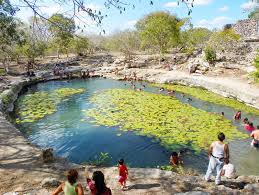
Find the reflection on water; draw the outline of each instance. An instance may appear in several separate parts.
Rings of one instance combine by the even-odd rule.
[[[91,79],[88,80],[56,81],[52,81],[31,86],[26,93],[33,93],[37,91],[50,91],[55,89],[64,87],[79,88],[86,88],[86,93],[76,95],[59,104],[57,112],[33,123],[25,123],[19,126],[20,129],[31,142],[42,147],[52,147],[59,156],[65,157],[73,162],[82,163],[94,158],[95,155],[101,152],[108,152],[112,158],[110,165],[115,164],[119,158],[123,158],[133,167],[154,167],[167,164],[171,151],[168,151],[150,138],[136,135],[132,132],[123,132],[114,127],[95,126],[87,120],[86,122],[83,110],[90,109],[92,105],[88,102],[88,98],[94,93],[103,89],[116,88],[130,88],[128,83],[118,81],[101,79]],[[234,141],[230,143],[230,152],[232,164],[235,164],[239,174],[259,174],[259,164],[256,163],[259,159],[259,152],[250,147],[251,138],[244,140]],[[191,96],[192,101],[187,100],[190,96],[186,95],[183,97],[181,93],[176,93],[176,97],[181,101],[189,104],[195,107],[211,112],[220,113],[224,111],[225,117],[232,120],[233,116],[236,111],[227,107],[201,101]],[[191,151],[186,151],[183,155],[184,162],[186,167],[194,168],[199,171],[205,173],[208,161],[206,151],[199,154],[195,154]],[[259,124],[259,117],[252,115],[243,113],[242,118],[246,117],[253,120],[254,124]],[[157,88],[147,86],[145,90],[155,93],[159,93]],[[242,124],[238,122],[233,122],[233,125],[237,126],[240,131],[244,131]],[[121,133],[121,136],[116,135]]]

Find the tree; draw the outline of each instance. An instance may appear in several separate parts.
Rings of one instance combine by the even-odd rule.
[[[143,46],[149,45],[154,47],[155,50],[159,52],[159,62],[160,64],[161,57],[170,47],[172,44],[177,43],[179,39],[180,29],[180,28],[182,24],[180,20],[176,17],[166,12],[155,12],[146,16],[142,19],[137,22],[136,26],[140,34],[141,40]]]
[[[1,60],[4,67],[6,73],[8,73],[9,69],[8,62],[9,58],[13,55],[13,49],[14,45],[19,44],[22,42],[24,32],[18,28],[20,23],[19,21],[15,19],[11,16],[8,16],[8,15],[4,13],[0,13],[0,30],[1,28],[0,35],[0,60]]]
[[[222,52],[229,51],[233,51],[233,50],[237,45],[240,39],[240,35],[236,34],[233,29],[225,29],[221,31],[217,31],[213,33],[208,42],[208,46],[216,51]]]
[[[59,59],[59,53],[62,52],[67,54],[68,56],[68,49],[70,45],[70,41],[71,41],[75,32],[75,28],[76,28],[74,20],[71,19],[61,14],[53,14],[49,19],[49,25],[50,25],[49,29],[53,36],[53,44],[57,49],[57,54]]]
[[[180,44],[182,47],[183,48],[187,50],[193,50],[195,47],[202,48],[204,47],[210,38],[210,37],[212,33],[209,29],[205,28],[201,28],[200,27],[196,28],[191,28],[187,30],[181,32]]]
[[[253,19],[259,19],[259,9],[257,6],[254,10],[249,13],[248,18]]]
[[[77,55],[81,56],[79,55],[84,55],[84,57],[87,53],[89,48],[89,42],[88,38],[84,37],[74,37],[74,38],[71,43],[71,47],[74,49],[77,54]]]

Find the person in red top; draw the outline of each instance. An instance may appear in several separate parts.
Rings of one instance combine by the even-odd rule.
[[[96,171],[93,173],[92,180],[90,179],[88,175],[88,171],[87,170],[85,171],[87,184],[89,188],[91,191],[91,195],[112,195],[110,188],[106,187],[104,176],[104,174],[100,171]]]
[[[234,116],[234,120],[240,120],[241,118],[241,111],[238,111]]]
[[[120,159],[118,162],[119,177],[119,181],[118,181],[120,184],[122,188],[122,190],[126,190],[127,189],[126,185],[126,181],[128,176],[128,170],[124,163],[124,159]]]

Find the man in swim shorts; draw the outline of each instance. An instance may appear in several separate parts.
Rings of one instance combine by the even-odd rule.
[[[257,129],[253,131],[250,135],[253,139],[251,145],[252,146],[258,148],[259,146],[259,126],[257,126]]]

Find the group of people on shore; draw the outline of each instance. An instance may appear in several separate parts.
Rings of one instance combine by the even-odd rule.
[[[68,171],[67,176],[67,181],[61,183],[58,187],[52,194],[53,195],[57,195],[62,192],[66,195],[83,195],[84,193],[83,187],[82,184],[78,183],[78,178],[79,176],[77,170],[73,169],[72,169]],[[106,186],[104,174],[100,171],[94,171],[92,176],[92,180],[89,176],[89,174],[87,169],[86,167],[85,173],[86,183],[91,192],[91,195],[112,195],[111,189]],[[124,159],[120,159],[118,162],[118,171],[119,175],[118,178],[118,182],[121,187],[122,190],[127,190],[126,181],[128,177],[128,171],[127,167],[124,162]]]

